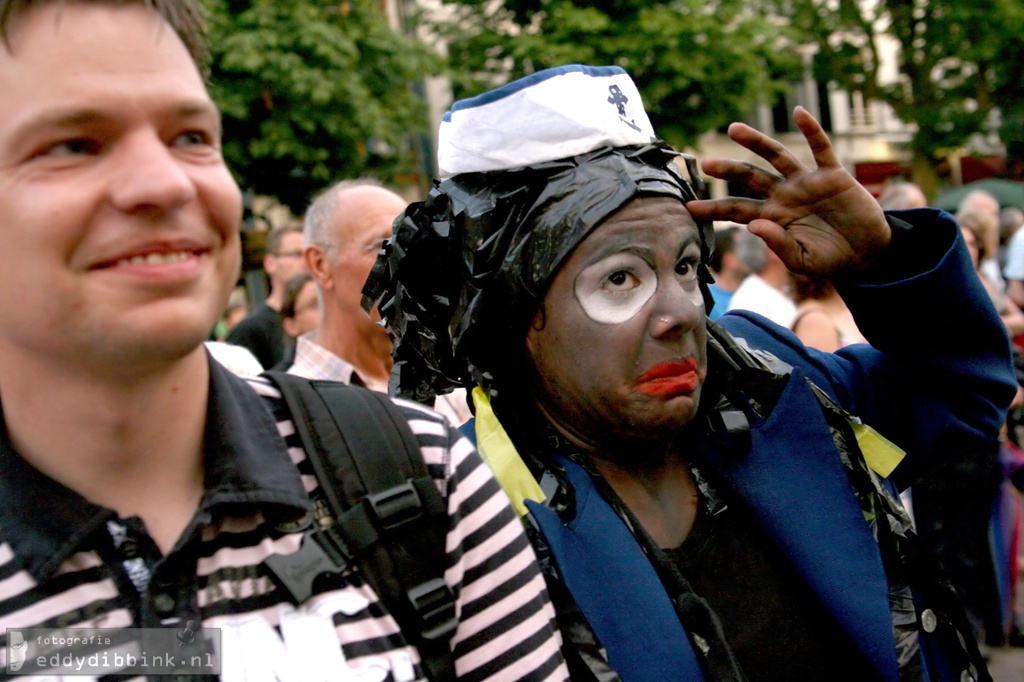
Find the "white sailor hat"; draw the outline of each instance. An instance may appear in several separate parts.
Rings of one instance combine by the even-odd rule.
[[[623,69],[613,66],[598,67],[569,65],[541,71],[475,97],[457,101],[445,115],[439,129],[438,161],[441,178],[464,173],[512,169],[570,157],[606,146],[622,147],[648,144],[657,139],[635,84]]]

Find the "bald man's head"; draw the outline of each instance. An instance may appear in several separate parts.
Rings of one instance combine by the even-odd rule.
[[[357,180],[338,183],[324,192],[311,204],[304,221],[304,233],[310,267],[322,291],[327,308],[340,307],[352,312],[360,311],[361,290],[384,241],[391,236],[393,220],[406,209],[407,202],[399,195],[374,181]]]

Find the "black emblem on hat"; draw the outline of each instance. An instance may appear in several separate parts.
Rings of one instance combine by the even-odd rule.
[[[639,133],[640,127],[636,125],[633,121],[625,119],[625,105],[629,100],[621,91],[618,85],[611,85],[608,89],[611,95],[607,100],[609,103],[615,105],[621,121],[625,123]]]
[[[608,98],[608,102],[615,105],[617,108],[619,115],[624,117],[626,112],[625,109],[625,105],[630,100],[624,95],[623,95],[618,85],[609,85],[609,91],[612,96]]]

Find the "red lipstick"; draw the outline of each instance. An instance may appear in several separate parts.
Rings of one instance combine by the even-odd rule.
[[[668,397],[692,392],[697,386],[699,381],[697,361],[693,358],[689,358],[681,362],[674,361],[659,363],[643,374],[635,383],[635,389],[642,393],[653,396]]]

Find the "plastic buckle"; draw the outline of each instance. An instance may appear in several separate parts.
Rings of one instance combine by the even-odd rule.
[[[385,530],[390,531],[409,522],[417,520],[424,515],[423,503],[411,479],[405,483],[366,497],[380,524]]]
[[[311,530],[304,534],[301,547],[296,552],[286,555],[273,555],[265,559],[264,563],[277,579],[278,583],[289,593],[297,604],[302,604],[314,595],[314,581],[323,574],[340,575],[349,565],[342,558],[340,563],[331,557],[314,537],[317,531]]]
[[[432,640],[450,637],[457,627],[458,623],[455,613],[455,599],[450,587],[441,578],[433,578],[408,590],[407,595],[422,623],[421,636],[427,640]]]

